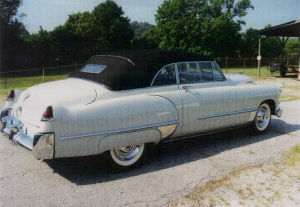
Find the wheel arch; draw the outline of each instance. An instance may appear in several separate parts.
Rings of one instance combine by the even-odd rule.
[[[264,100],[261,104],[266,103],[270,106],[271,112],[272,115],[276,115],[276,105],[274,100],[272,99],[266,99],[268,100]]]

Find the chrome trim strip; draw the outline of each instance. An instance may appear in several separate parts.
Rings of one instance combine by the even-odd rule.
[[[106,131],[90,133],[77,135],[73,135],[69,136],[61,137],[59,139],[63,140],[67,139],[80,138],[91,136],[102,135],[114,134],[131,132],[132,131],[139,131],[145,129],[153,128],[163,126],[175,124],[179,123],[179,120],[177,120],[175,121],[164,122],[162,123],[152,124],[135,127],[124,128],[120,129]]]
[[[237,111],[230,112],[217,114],[205,116],[201,116],[197,118],[197,120],[211,118],[222,116],[231,115],[240,113],[244,113],[248,112],[257,111],[257,108],[251,108],[253,109],[249,109]]]

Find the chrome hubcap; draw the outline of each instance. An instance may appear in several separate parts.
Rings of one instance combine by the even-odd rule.
[[[268,125],[270,116],[268,109],[264,106],[262,106],[259,110],[257,114],[256,123],[258,127],[258,128],[262,129],[266,127]]]
[[[140,145],[131,145],[133,146],[129,146],[113,149],[114,154],[116,157],[118,159],[122,161],[128,161],[135,157],[138,153],[140,149]]]

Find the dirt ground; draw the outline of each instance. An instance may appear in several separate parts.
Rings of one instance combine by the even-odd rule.
[[[288,101],[300,99],[300,81],[297,81],[297,76],[293,75],[294,76],[280,77],[264,77],[260,78],[256,77],[254,78],[257,84],[264,85],[275,85],[279,87],[282,91],[281,100],[281,102],[286,101]]]
[[[281,161],[277,161],[272,164],[263,164],[234,171],[218,180],[213,180],[202,186],[197,187],[195,191],[176,202],[170,203],[170,206],[184,207],[188,206],[223,207],[227,206],[234,207],[247,207],[251,206],[260,207],[295,207],[300,206],[300,146],[298,144],[283,156]]]
[[[300,206],[300,146],[297,145],[289,151],[288,151],[273,163],[259,165],[237,170],[230,173],[221,178],[210,181],[204,185],[198,187],[192,192],[179,200],[169,203],[169,206],[177,206],[181,207],[192,206],[222,207],[226,206],[235,207],[259,206],[264,207],[274,206],[279,207],[293,207]],[[291,101],[293,100],[300,99],[300,81],[297,81],[297,77],[270,77],[254,78],[257,84],[264,85],[277,85],[282,91],[281,102]]]

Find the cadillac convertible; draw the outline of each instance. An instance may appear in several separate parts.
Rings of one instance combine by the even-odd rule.
[[[272,115],[282,116],[282,112],[280,108],[279,99],[281,92],[276,86],[258,85],[251,78],[241,74],[223,74],[217,63],[212,58],[191,53],[163,51],[141,51],[120,51],[91,57],[85,64],[66,79],[40,84],[22,91],[15,89],[10,91],[7,97],[5,105],[1,112],[1,131],[3,135],[17,145],[26,149],[39,159],[49,159],[92,155],[104,153],[108,154],[112,165],[125,169],[137,165],[140,161],[148,145],[232,129],[240,127],[248,127],[253,132],[262,133],[268,128]]]

